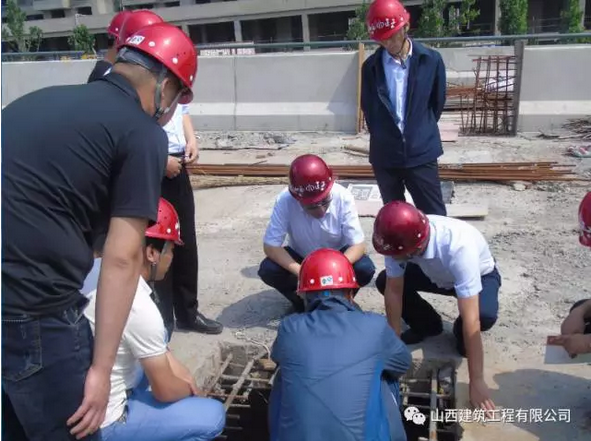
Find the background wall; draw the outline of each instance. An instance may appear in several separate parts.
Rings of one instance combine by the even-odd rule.
[[[198,77],[194,88],[195,98],[189,109],[197,130],[337,131],[350,132],[355,131],[357,110],[358,52],[328,52],[322,51],[293,54],[277,54],[242,56],[200,57]],[[591,45],[568,45],[564,46],[525,47],[519,122],[520,131],[548,130],[556,127],[567,119],[591,114],[591,85],[585,77],[591,70]],[[80,60],[75,61],[20,62],[2,63],[2,106],[25,94],[46,86],[85,83],[95,61]],[[456,84],[470,84],[474,78],[472,60],[478,56],[491,54],[508,55],[513,54],[513,47],[476,47],[454,49],[446,48],[439,50],[446,64],[448,82]]]

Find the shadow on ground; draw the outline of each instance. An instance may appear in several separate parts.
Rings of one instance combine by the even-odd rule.
[[[227,306],[217,318],[225,327],[233,329],[245,329],[257,327],[261,327],[276,331],[280,320],[292,309],[289,302],[282,297],[276,290],[269,289],[246,297],[233,304]]]
[[[257,279],[259,278],[258,274],[259,264],[251,266],[242,268],[241,273],[244,277],[252,279]]]
[[[491,388],[492,398],[498,408],[504,409],[505,414],[504,421],[486,423],[488,427],[483,427],[483,431],[490,429],[494,433],[495,426],[509,426],[522,431],[528,432],[540,441],[555,441],[559,440],[582,441],[591,439],[591,381],[563,373],[533,369],[519,369],[514,371],[497,373],[493,377],[498,389]],[[462,383],[457,385],[458,396],[468,397],[468,384]],[[458,408],[468,408],[467,403],[457,403]],[[496,419],[503,418],[500,412]]]

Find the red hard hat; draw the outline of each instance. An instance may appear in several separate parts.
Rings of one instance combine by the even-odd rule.
[[[345,255],[339,251],[331,249],[319,249],[309,254],[302,262],[299,277],[298,292],[310,292],[324,290],[349,289],[354,289],[359,288],[352,265]]]
[[[315,204],[323,200],[329,195],[334,182],[332,170],[328,166],[320,157],[311,154],[307,154],[297,157],[291,164],[289,174],[289,190],[293,197],[305,205],[311,204]]]
[[[125,10],[116,14],[111,21],[107,29],[107,33],[111,35],[117,39],[122,26],[126,19],[133,12],[129,10]]]
[[[136,11],[124,17],[124,21],[121,25],[117,41],[117,48],[121,47],[125,43],[127,39],[141,29],[156,23],[164,23],[164,20],[160,16],[149,10],[136,10]]]
[[[366,22],[370,38],[379,42],[389,38],[410,22],[410,14],[398,0],[375,0],[370,6],[366,18]]]
[[[167,241],[172,241],[178,245],[184,245],[180,237],[180,227],[178,215],[173,205],[164,198],[160,198],[159,202],[157,222],[153,225],[146,229],[145,236],[156,239],[161,239]]]
[[[145,53],[157,60],[179,79],[185,89],[179,101],[180,104],[189,104],[193,98],[192,86],[196,76],[198,66],[196,49],[190,38],[180,29],[170,23],[157,23],[141,29],[128,38],[122,45]],[[135,12],[130,19],[139,13]]]
[[[429,222],[426,216],[419,210],[412,205],[401,201],[393,201],[383,206],[378,213],[374,223],[373,240],[373,245],[377,252],[383,255],[398,256],[408,255],[413,253],[424,245],[428,239],[429,235]]]
[[[591,247],[591,192],[588,192],[581,202],[579,209],[579,217],[580,231],[579,240],[582,245],[589,247]]]

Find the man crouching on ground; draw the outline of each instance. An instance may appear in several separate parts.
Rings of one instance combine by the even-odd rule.
[[[158,299],[152,288],[154,282],[163,278],[170,267],[174,245],[182,245],[177,213],[169,202],[160,198],[157,223],[146,230],[146,243],[142,271],[130,314],[125,326],[111,375],[111,389],[105,419],[101,427],[103,441],[141,440],[146,441],[204,441],[213,439],[222,432],[225,424],[225,413],[222,403],[216,400],[195,396],[201,394],[189,370],[176,359],[167,347],[167,335],[162,318],[156,303]],[[96,289],[89,293],[89,303],[85,312],[94,333]],[[151,391],[147,386],[140,378],[147,378]]]
[[[271,356],[279,369],[271,394],[269,412],[271,441],[324,441],[328,440],[351,441],[371,440],[380,441],[407,441],[401,418],[398,379],[410,368],[411,354],[382,315],[363,312],[353,301],[353,291],[359,288],[352,265],[341,252],[331,249],[321,249],[311,253],[302,263],[299,280],[298,293],[303,298],[306,313],[290,315],[281,322]]]

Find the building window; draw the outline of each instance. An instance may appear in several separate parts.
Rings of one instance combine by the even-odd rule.
[[[92,15],[92,8],[88,6],[84,7],[81,7],[77,8],[77,13],[81,15]]]
[[[167,7],[176,7],[180,6],[180,2],[178,1],[171,1],[173,2],[168,2],[164,3],[164,6]]]
[[[57,9],[55,10],[51,10],[50,12],[51,18],[64,18],[65,16],[65,10],[61,9]]]

